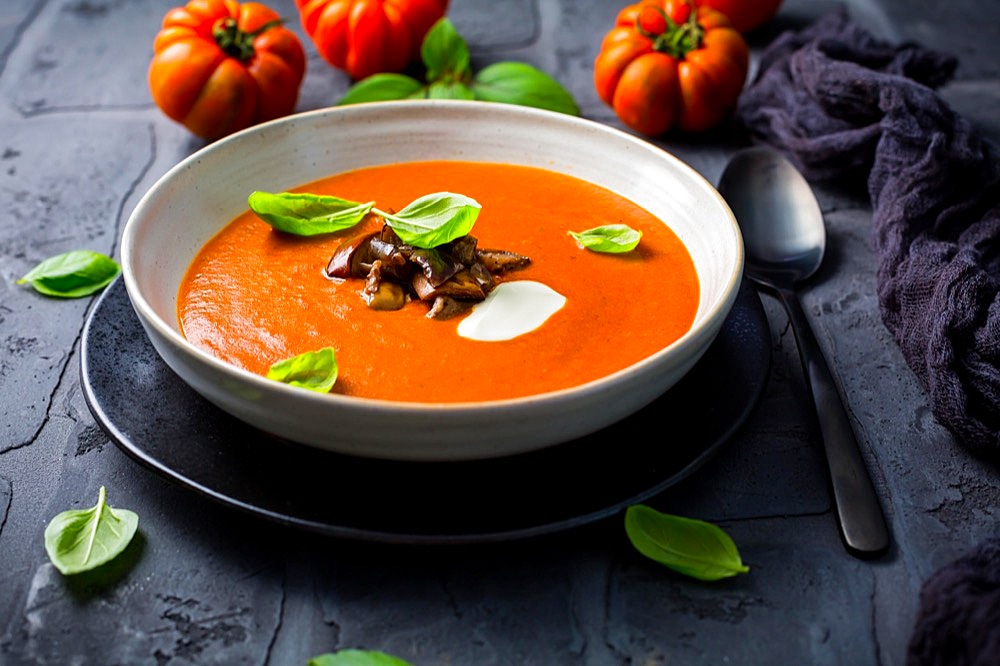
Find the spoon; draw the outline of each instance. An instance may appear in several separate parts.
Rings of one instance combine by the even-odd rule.
[[[726,166],[717,189],[727,201],[742,231],[746,255],[745,272],[751,280],[776,295],[787,311],[807,380],[807,387],[814,403],[830,474],[833,496],[841,535],[849,552],[860,557],[878,555],[889,547],[889,532],[866,466],[861,456],[853,430],[830,371],[795,292],[795,285],[813,275],[822,263],[826,242],[824,219],[814,194],[806,180],[788,160],[770,148],[754,147],[738,151]]]

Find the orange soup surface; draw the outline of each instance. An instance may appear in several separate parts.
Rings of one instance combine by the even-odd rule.
[[[304,192],[333,195],[353,201],[373,201],[381,210],[400,210],[420,196],[445,190],[474,198],[483,206],[472,232],[481,248],[508,250],[531,257],[529,267],[501,275],[500,281],[535,280],[566,296],[566,305],[535,330],[510,340],[483,342],[459,337],[456,328],[464,315],[445,320],[427,319],[428,303],[413,301],[397,312],[371,310],[360,295],[364,280],[331,280],[324,271],[339,243],[371,228],[360,226],[325,236],[301,237],[277,231],[248,211],[231,221],[197,254],[179,290],[178,321],[187,339],[229,363],[263,375],[279,360],[329,346],[334,347],[340,371],[333,393],[408,402],[457,402],[515,398],[576,386],[628,367],[676,340],[690,328],[698,306],[699,287],[691,255],[670,228],[641,207],[608,190],[576,178],[533,167],[454,161],[433,161],[378,166],[330,176],[297,189]],[[644,233],[638,247],[627,254],[607,254],[581,249],[568,233],[621,222]]]

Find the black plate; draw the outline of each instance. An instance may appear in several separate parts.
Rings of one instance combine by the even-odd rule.
[[[685,477],[716,452],[752,412],[765,388],[770,370],[770,337],[766,317],[756,292],[744,281],[734,308],[714,344],[682,382],[633,416],[590,436],[531,453],[486,461],[421,463],[372,460],[337,454],[276,440],[224,413],[192,390],[167,367],[148,341],[119,277],[100,298],[87,321],[82,344],[81,374],[86,400],[96,420],[118,446],[143,465],[173,481],[230,506],[279,522],[335,536],[375,541],[418,543],[466,543],[515,539],[572,528],[612,515],[630,504],[644,501]]]

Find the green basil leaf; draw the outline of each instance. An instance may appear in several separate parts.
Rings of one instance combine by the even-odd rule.
[[[632,544],[642,554],[682,574],[702,580],[713,581],[748,572],[749,568],[743,564],[734,542],[724,531],[711,523],[662,513],[642,504],[628,507],[625,516],[625,529]]]
[[[404,242],[419,248],[429,249],[449,242],[457,238],[467,235],[473,226],[481,208],[480,204],[473,199],[464,195],[445,192],[441,192],[423,196],[415,200],[399,212],[391,214],[380,211],[389,225]]]
[[[138,526],[138,516],[133,511],[112,508],[106,504],[106,489],[102,486],[99,490],[98,502],[93,508],[82,510],[67,510],[56,515],[48,524],[44,533],[45,549],[53,565],[63,574],[70,575],[91,570],[113,559],[125,550],[135,534]]]
[[[250,209],[263,220],[277,230],[297,235],[308,236],[335,232],[352,227],[359,223],[372,208],[374,202],[360,203],[346,200],[332,196],[303,193],[272,193],[255,191],[247,198]]]
[[[316,351],[306,352],[278,362],[271,366],[266,376],[270,379],[322,393],[329,392],[335,383],[338,375],[338,366],[333,347],[327,347]]]
[[[623,224],[612,224],[593,228],[582,232],[569,231],[568,234],[574,238],[581,247],[594,251],[608,253],[625,253],[633,250],[638,244],[642,236],[641,232]]]
[[[452,99],[469,101],[475,99],[474,93],[469,87],[462,83],[456,82],[434,82],[429,85],[427,89],[427,97],[431,99]]]
[[[120,265],[112,259],[102,254],[88,250],[74,250],[45,259],[17,281],[17,284],[30,283],[35,290],[44,295],[65,298],[77,298],[89,295],[103,288],[116,278],[121,271]]]
[[[461,81],[467,78],[471,74],[470,55],[466,41],[457,31],[449,18],[445,17],[438,20],[425,35],[421,48],[421,57],[426,69],[426,82],[433,82],[439,81],[444,78]]]
[[[580,112],[579,106],[566,88],[549,75],[525,63],[517,62],[501,62],[485,67],[474,76],[471,86],[478,100],[515,104],[539,108],[578,116]]]
[[[381,73],[372,75],[352,85],[340,99],[336,105],[344,105],[367,102],[387,101],[425,96],[425,87],[418,80],[402,74],[392,73]]]
[[[408,662],[382,652],[353,649],[346,649],[331,653],[323,654],[312,658],[307,662],[307,666],[411,666]]]

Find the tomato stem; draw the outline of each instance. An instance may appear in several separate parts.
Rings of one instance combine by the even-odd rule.
[[[683,59],[687,53],[700,47],[704,33],[704,29],[697,21],[697,9],[688,0],[691,10],[686,22],[678,23],[661,7],[653,6],[648,7],[659,13],[664,20],[665,28],[661,33],[653,33],[643,27],[640,22],[641,14],[636,19],[636,30],[642,35],[652,41],[653,49],[679,59]]]
[[[266,23],[256,30],[249,32],[243,30],[239,27],[236,19],[230,17],[217,22],[213,28],[213,35],[219,47],[228,55],[244,62],[252,58],[255,53],[253,42],[260,35],[272,28],[282,25],[284,21],[279,18]]]

